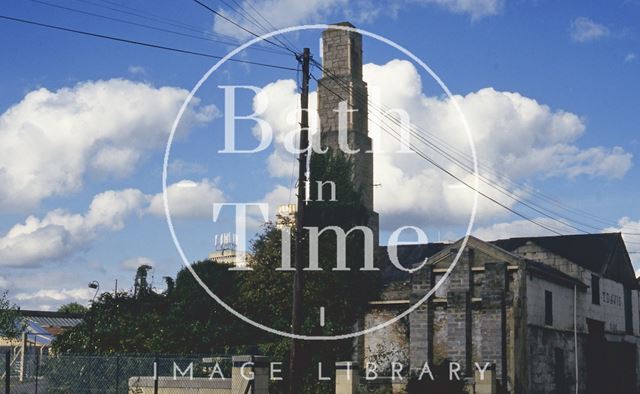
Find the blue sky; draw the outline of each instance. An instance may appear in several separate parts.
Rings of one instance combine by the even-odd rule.
[[[0,288],[6,288],[14,301],[26,308],[50,309],[69,301],[85,302],[93,295],[85,284],[97,279],[104,290],[112,288],[116,278],[124,289],[131,286],[136,265],[153,263],[154,285],[162,286],[161,276],[174,275],[182,267],[160,209],[162,157],[171,124],[187,93],[216,60],[153,49],[0,20],[0,70],[0,176],[5,187],[0,193]],[[475,0],[373,2],[336,0],[307,2],[303,5],[289,0],[255,1],[255,6],[277,27],[348,20],[360,27],[391,39],[414,53],[432,68],[459,99],[479,147],[479,159],[494,170],[568,205],[606,219],[589,223],[602,230],[640,233],[639,171],[635,163],[640,147],[636,121],[640,90],[640,1],[582,1],[578,2]],[[296,106],[296,72],[228,62],[204,84],[186,118],[189,122],[172,151],[169,181],[176,189],[175,201],[185,203],[175,226],[190,260],[202,259],[211,251],[213,234],[232,230],[228,213],[218,225],[210,221],[210,201],[288,203],[292,157],[277,148],[251,156],[217,154],[224,107],[222,85],[253,85],[262,87],[271,104],[263,119],[274,122],[278,141],[283,107]],[[469,195],[420,160],[382,159],[376,162],[376,208],[381,214],[383,241],[395,225],[418,225],[432,238],[452,239],[461,236],[469,208]],[[429,129],[463,151],[469,151],[456,120],[449,117],[450,103],[429,76],[393,49],[365,38],[365,80],[383,91],[383,104],[404,106],[419,126]],[[251,37],[191,1],[50,0],[52,4],[197,36],[225,33],[233,36],[219,40],[244,42]],[[233,46],[153,30],[57,8],[39,2],[10,0],[0,6],[1,15],[218,55],[225,55]],[[475,234],[485,238],[546,234],[544,230],[483,201]],[[291,55],[249,50],[239,59],[295,67]],[[317,59],[319,30],[288,35],[297,47],[309,46]],[[240,144],[256,144],[250,121],[237,124]],[[249,113],[254,97],[243,91],[238,97],[238,112]],[[225,3],[211,0],[209,6],[245,24]],[[640,237],[628,236],[630,250],[639,250]]]

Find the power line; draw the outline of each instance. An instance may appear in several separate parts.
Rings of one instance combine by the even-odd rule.
[[[545,229],[558,235],[562,235],[563,234],[543,224],[539,223],[523,214],[509,207],[483,192],[477,189],[432,159],[422,152],[416,147],[409,142],[409,145],[415,153],[454,179],[491,201],[505,209],[526,220]],[[384,128],[385,131],[398,141],[402,143],[402,136],[393,131],[389,132],[389,129]],[[324,85],[325,88],[335,95],[342,101],[345,101],[341,96],[326,86]],[[311,77],[318,83],[321,84],[322,82],[314,76]],[[377,123],[375,123],[381,127],[383,126]]]
[[[4,15],[0,15],[0,19],[3,19],[26,24],[38,26],[56,30],[68,32],[93,37],[152,48],[205,57],[217,59],[222,59],[225,57],[211,54],[171,47],[134,40],[96,33],[47,24],[35,21],[12,17]],[[228,61],[247,64],[292,71],[296,71],[296,68],[259,62],[237,59],[228,59]]]
[[[409,144],[412,150],[432,164],[466,186],[470,188],[483,196],[491,201],[517,215],[527,220],[559,235],[560,233],[556,231],[545,225],[543,225],[524,215],[516,211],[483,192],[479,190],[465,182],[460,178],[427,156],[416,147],[411,144]],[[385,131],[390,134],[388,129],[375,121],[374,123],[378,126]],[[394,131],[395,135],[391,135],[397,139],[396,136],[402,137],[398,133]],[[334,94],[338,95],[325,85],[323,86]],[[336,82],[341,83],[338,79],[331,78]],[[581,232],[584,232],[577,228],[573,228]],[[343,99],[339,95],[338,96],[342,101]],[[322,82],[316,79],[317,82],[320,83]],[[375,112],[369,112],[375,115]],[[373,105],[374,110],[377,109]],[[403,140],[399,139],[400,143]],[[563,222],[561,223],[567,225],[567,224]],[[558,219],[550,218],[552,219],[556,220]]]
[[[265,26],[261,23],[248,11],[240,4],[235,0],[230,0],[237,5],[238,9],[232,6],[224,0],[219,0],[224,4],[235,12],[242,17],[251,23],[259,29],[263,29],[261,30],[265,33],[269,33],[269,29],[265,28]],[[274,39],[287,48],[292,52],[296,53],[299,51],[293,50],[277,36],[273,36]],[[273,30],[277,30],[276,28],[267,21],[273,28]],[[255,11],[259,13],[258,11],[254,9]]]
[[[258,38],[261,36],[257,34],[248,29],[219,12],[210,7],[199,0],[192,0],[196,3],[218,16],[246,32]],[[266,42],[270,43],[275,46],[285,49],[291,52],[297,57],[297,53],[286,47],[281,44],[278,44],[268,39],[262,39]]]
[[[252,0],[246,0],[246,4],[263,20],[269,25],[271,29],[276,30],[278,29],[256,8],[252,5]],[[293,51],[297,53],[300,52],[296,47],[296,45],[285,35],[283,35],[284,40],[288,42],[290,45],[289,49],[293,48]],[[231,0],[232,2],[236,4],[241,8],[243,7],[235,0]],[[249,12],[245,10],[245,12],[249,13]],[[280,39],[279,42],[281,42]],[[310,60],[313,61],[313,59]]]
[[[99,1],[110,5],[101,4],[91,0],[75,0],[75,1],[123,14],[150,21],[156,22],[177,28],[201,34],[207,37],[217,39],[220,37],[225,39],[235,41],[234,45],[240,45],[241,43],[238,37],[227,35],[220,33],[214,33],[204,30],[200,27],[195,26],[175,19],[165,17],[148,11],[118,3],[110,0],[99,0]],[[258,42],[253,46],[262,46],[266,43]],[[277,51],[276,49],[269,47],[270,50]],[[282,51],[282,53],[288,53],[286,52]]]
[[[232,42],[215,39],[205,36],[200,36],[192,34],[179,32],[172,30],[135,22],[122,19],[99,14],[74,8],[51,3],[40,0],[30,0],[30,1],[43,5],[81,14],[118,22],[143,28],[188,37],[211,42],[235,46],[239,44]],[[254,47],[246,48],[248,49],[259,50],[276,54],[284,54],[289,55],[288,53],[269,48]]]
[[[583,229],[566,222],[566,221],[573,222],[578,224],[595,230],[599,232],[601,229],[562,215],[547,208],[543,207],[528,199],[516,196],[509,190],[501,186],[496,185],[492,182],[480,174],[477,175],[484,183],[500,192],[517,203],[521,204],[539,213],[548,218],[558,222],[564,225],[580,232],[588,233],[590,232]],[[476,171],[457,160],[448,153],[419,134],[412,132],[412,135],[431,147],[448,160],[452,161],[465,170],[473,175]],[[349,86],[323,67],[317,62],[314,64],[333,80],[340,84],[354,94],[360,93],[355,91]],[[394,118],[389,116],[389,119],[401,127],[405,124],[401,124]],[[376,109],[375,105],[365,97],[365,101],[367,101],[368,105]],[[546,213],[559,216],[566,220],[561,220]],[[640,235],[635,233],[623,233],[627,235]],[[415,129],[421,130],[412,124],[409,125]],[[387,116],[389,111],[385,111],[384,115]],[[361,96],[366,96],[366,94],[361,94]]]

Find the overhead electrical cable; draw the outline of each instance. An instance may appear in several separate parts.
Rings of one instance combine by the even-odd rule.
[[[224,56],[217,55],[161,45],[135,40],[117,37],[75,29],[28,20],[4,15],[0,15],[0,19],[6,20],[62,31],[103,39],[125,43],[152,48],[205,57],[217,59],[223,59]],[[238,63],[241,63],[255,65],[265,67],[292,71],[296,71],[296,68],[292,67],[271,64],[231,58],[227,61]]]

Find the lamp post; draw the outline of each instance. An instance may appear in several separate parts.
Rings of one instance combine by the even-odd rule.
[[[96,290],[92,299],[92,303],[94,301],[96,296],[97,296],[99,289],[99,282],[94,280],[95,281],[90,282],[88,285],[89,288],[94,289]]]

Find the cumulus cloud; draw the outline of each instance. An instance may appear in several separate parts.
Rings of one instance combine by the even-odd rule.
[[[185,179],[170,185],[167,188],[169,206],[172,218],[212,218],[212,203],[223,203],[227,201],[227,198],[222,190],[217,186],[216,182],[206,179],[197,182]],[[158,193],[152,197],[148,210],[151,214],[164,217],[165,215],[163,193]]]
[[[100,232],[121,230],[125,224],[125,220],[131,215],[136,213],[141,214],[147,198],[143,193],[135,189],[127,189],[119,191],[107,191],[99,194],[94,197],[88,210],[83,214],[74,214],[62,209],[57,209],[49,212],[42,219],[31,215],[21,224],[14,225],[0,240],[0,266],[19,267],[38,266],[44,262],[60,260],[86,248],[97,237]]]
[[[84,82],[72,87],[53,91],[43,88],[30,92],[19,102],[0,115],[0,182],[3,186],[0,190],[0,207],[7,212],[32,209],[44,198],[69,194],[82,188],[84,175],[89,171],[119,177],[131,174],[132,169],[149,150],[163,146],[178,110],[188,94],[186,90],[173,87],[154,87],[148,84],[121,79]],[[203,105],[196,99],[188,111],[181,129],[183,134],[194,125],[208,122],[218,114],[216,107]]]
[[[347,6],[347,0],[309,0],[305,1],[291,0],[266,0],[259,2],[254,2],[251,0],[244,0],[241,7],[254,13],[253,8],[257,11],[277,29],[282,27],[302,24],[322,20],[336,9]],[[227,35],[249,37],[248,33],[240,29],[220,16],[216,15],[214,21],[214,32]],[[250,30],[255,30],[256,27],[251,24],[245,19],[240,17],[237,14],[221,9],[218,11],[228,18],[239,24],[244,25]],[[266,27],[270,27],[265,23]]]
[[[324,23],[329,17],[346,19],[356,23],[370,23],[382,16],[395,16],[400,9],[415,6],[436,6],[453,13],[469,15],[473,21],[488,16],[500,14],[504,10],[505,0],[405,0],[401,1],[343,0],[309,0],[305,1],[291,0],[265,0],[258,2],[251,0],[244,0],[241,5],[245,9],[256,15],[256,10],[271,23],[268,24],[261,20],[265,28],[273,30],[285,27],[313,23]],[[228,18],[252,31],[258,30],[254,24],[234,13],[219,7],[219,11],[225,18],[216,15],[214,21],[214,32],[234,36],[251,37],[249,33],[240,29],[225,19]]]
[[[152,260],[150,258],[141,256],[142,257],[137,257],[128,259],[121,262],[120,265],[123,269],[131,271],[136,271],[141,265],[147,265],[151,267],[155,267],[156,263]]]
[[[46,310],[50,309],[50,304],[60,304],[72,302],[77,302],[85,305],[93,296],[96,291],[88,288],[75,288],[73,289],[44,289],[33,292],[21,292],[16,294],[13,298],[21,304],[25,303],[32,304],[44,303],[42,309]]]
[[[573,41],[581,43],[592,41],[609,36],[611,33],[610,29],[605,26],[594,21],[587,17],[581,16],[573,20],[570,25],[570,36]]]
[[[169,162],[167,172],[173,176],[196,175],[201,175],[206,173],[207,169],[203,165],[196,163],[187,161],[180,159],[176,159]]]
[[[576,143],[586,130],[585,120],[575,114],[551,108],[519,93],[499,91],[492,88],[486,88],[456,98],[470,126],[483,176],[490,179],[492,185],[507,189],[518,197],[526,197],[530,187],[515,188],[503,179],[490,175],[496,172],[524,184],[538,178],[557,177],[574,178],[580,176],[622,178],[632,165],[632,155],[620,147],[598,147],[581,148]],[[375,188],[376,210],[381,214],[382,228],[392,228],[400,225],[430,223],[435,225],[465,223],[469,216],[473,194],[461,183],[453,179],[414,154],[397,154],[401,145],[383,129],[399,128],[392,124],[381,125],[380,116],[375,110],[370,112],[369,131],[375,148],[382,152],[374,154],[374,183],[381,185]],[[422,81],[415,67],[410,62],[394,60],[383,65],[367,64],[364,68],[364,77],[370,88],[370,98],[376,108],[405,110],[413,124],[430,133],[426,138],[442,146],[451,147],[462,161],[469,163],[470,157],[469,143],[460,118],[451,100],[438,96],[429,96],[422,91]],[[272,176],[290,179],[294,156],[283,148],[283,143],[291,130],[295,130],[295,104],[298,100],[294,81],[282,80],[268,85],[255,99],[254,106],[258,106],[260,100],[267,100],[269,105],[261,116],[273,126],[276,146],[266,162]],[[469,184],[474,184],[474,179],[431,148],[414,138],[413,142],[431,158]],[[480,196],[478,216],[481,222],[506,216],[504,209]],[[507,206],[513,206],[515,202],[495,188],[481,182],[478,189]],[[317,115],[310,116],[312,136],[317,132]],[[315,93],[311,95],[311,108],[315,108],[317,100]]]
[[[269,156],[267,160],[267,166],[271,175],[282,177],[290,177],[297,169],[296,155],[291,152],[291,147],[298,147],[299,137],[299,125],[300,109],[297,91],[296,82],[292,80],[279,80],[265,86],[254,98],[253,108],[260,113],[260,118],[264,119],[271,127],[273,132],[273,141],[275,149]],[[310,114],[309,119],[311,138],[317,133],[318,125],[318,119],[314,110],[317,106],[317,92],[310,92],[309,99]],[[256,126],[253,133],[259,138],[260,129]]]

